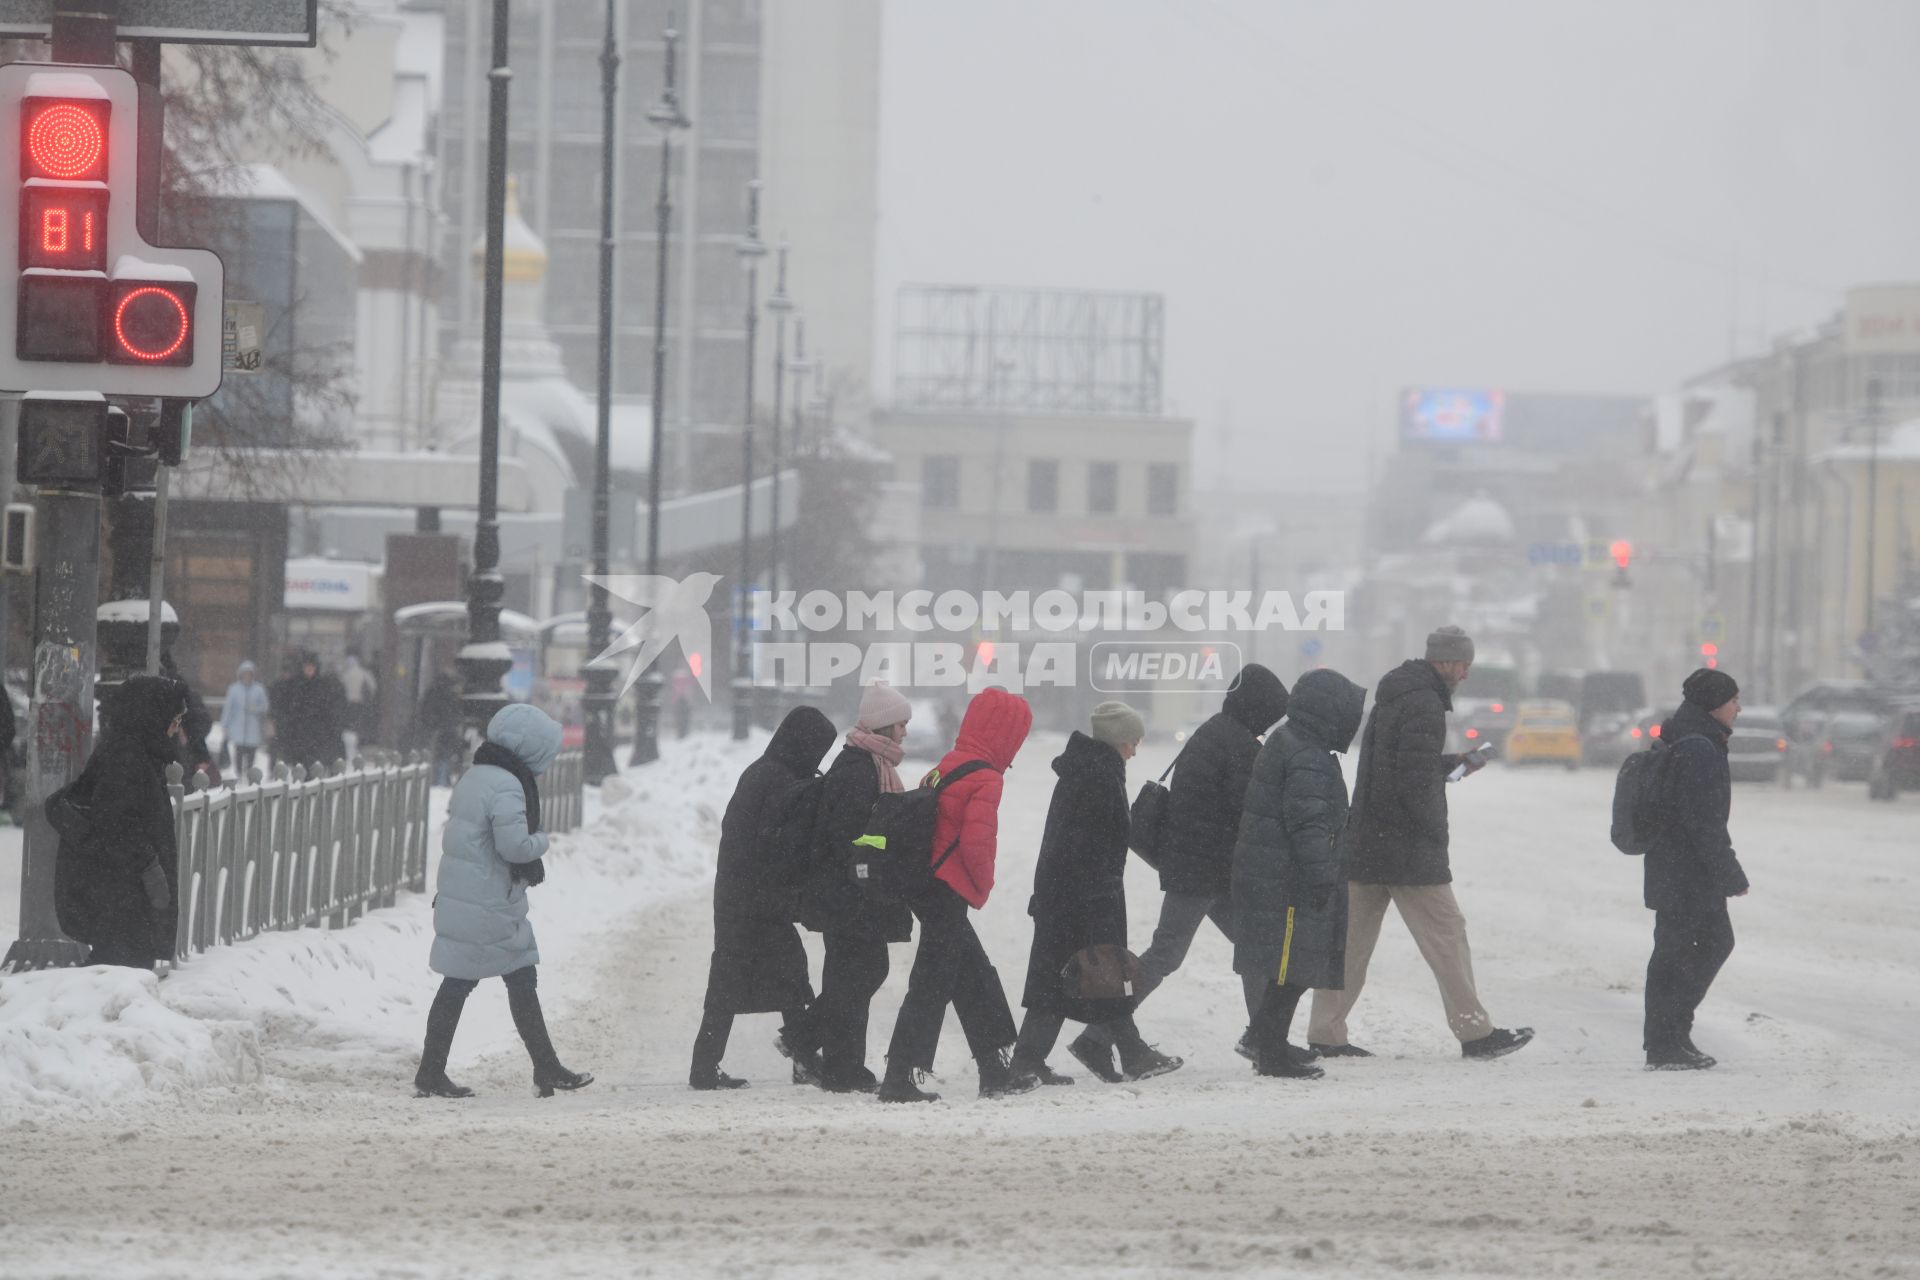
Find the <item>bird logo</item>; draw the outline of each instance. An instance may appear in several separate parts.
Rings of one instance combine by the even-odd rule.
[[[623,696],[676,639],[704,694],[711,701],[711,622],[705,606],[721,576],[706,572],[697,572],[678,580],[662,575],[586,575],[587,581],[623,601],[645,610],[607,649],[589,661],[591,666],[603,665],[630,651],[638,649],[620,691]]]

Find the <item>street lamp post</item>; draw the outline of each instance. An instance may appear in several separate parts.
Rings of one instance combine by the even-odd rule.
[[[473,550],[474,563],[468,586],[468,639],[458,658],[467,721],[483,732],[493,715],[507,700],[501,684],[513,661],[502,641],[498,622],[505,588],[499,569],[498,490],[505,206],[507,193],[507,152],[509,68],[509,0],[495,0],[492,17],[492,63],[489,75],[489,118],[482,352],[482,383],[478,503]]]
[[[774,290],[765,307],[774,316],[775,336],[773,395],[770,429],[771,508],[769,522],[769,592],[777,596],[780,583],[781,551],[781,493],[783,397],[786,379],[786,320],[794,305],[786,287],[788,247],[783,241],[776,251],[776,280]],[[770,728],[778,692],[770,687],[762,691],[762,721]]]
[[[1877,483],[1882,387],[1879,378],[1870,378],[1867,383],[1867,424],[1869,439],[1867,487],[1867,535],[1865,569],[1866,590],[1865,635],[1871,638],[1875,630],[1877,523]]]
[[[659,544],[662,474],[665,465],[664,420],[668,405],[665,390],[667,343],[666,333],[671,205],[671,146],[674,131],[691,125],[678,103],[675,81],[677,33],[670,24],[665,33],[665,81],[660,101],[648,112],[647,119],[661,130],[660,174],[656,206],[657,264],[655,326],[651,389],[651,446],[649,462],[649,498],[646,573],[656,580],[659,570]],[[636,765],[651,763],[659,757],[657,736],[660,692],[664,681],[658,670],[649,670],[636,682],[637,710],[635,736],[630,762]]]
[[[747,273],[747,304],[745,316],[745,340],[746,354],[741,487],[742,521],[739,587],[735,618],[735,640],[732,685],[732,738],[737,741],[747,738],[752,719],[749,624],[751,615],[752,562],[751,557],[755,371],[758,318],[757,276],[759,263],[768,251],[759,234],[759,181],[749,181],[747,229],[737,251]]]
[[[617,88],[620,59],[616,34],[616,0],[607,0],[605,37],[601,56],[603,111],[601,161],[601,238],[599,248],[599,295],[596,424],[592,518],[592,561],[594,578],[587,613],[589,651],[597,656],[610,648],[612,616],[605,580],[610,571],[610,468],[611,370],[613,347],[613,298],[615,251],[615,146]],[[586,668],[586,730],[584,774],[596,786],[618,770],[613,749],[614,696],[612,690],[615,674],[611,666],[595,662]]]

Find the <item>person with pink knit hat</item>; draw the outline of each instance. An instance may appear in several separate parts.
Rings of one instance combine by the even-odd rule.
[[[907,906],[861,893],[850,872],[852,841],[863,833],[879,794],[905,790],[897,770],[912,709],[906,697],[888,684],[876,683],[864,689],[856,722],[846,735],[844,747],[825,775],[811,869],[801,897],[801,924],[823,935],[825,953],[820,992],[798,1037],[809,1042],[794,1047],[821,1051],[820,1085],[831,1092],[873,1092],[879,1082],[865,1063],[870,1002],[889,974],[888,944],[912,939],[912,916]]]

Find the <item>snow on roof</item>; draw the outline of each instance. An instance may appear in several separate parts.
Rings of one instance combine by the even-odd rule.
[[[287,201],[295,204],[357,264],[363,256],[358,247],[333,225],[320,206],[295,184],[276,166],[264,162],[242,165],[223,180],[226,185],[219,194],[225,198]]]
[[[130,254],[123,254],[115,259],[112,275],[115,279],[162,280],[186,283],[192,283],[195,277],[190,269],[174,264],[152,262]]]
[[[99,606],[96,613],[96,622],[148,622],[151,615],[150,600],[139,599],[108,602]],[[178,624],[178,615],[170,604],[162,601],[161,618],[163,624]]]
[[[1430,527],[1420,539],[1426,545],[1450,545],[1508,543],[1514,540],[1516,533],[1512,519],[1502,506],[1491,498],[1482,495],[1469,499]]]
[[[1920,462],[1920,418],[1899,425],[1882,435],[1877,452],[1878,463],[1897,463]],[[1820,456],[1816,461],[1853,462],[1866,462],[1875,452],[1867,442],[1853,442],[1830,449]]]

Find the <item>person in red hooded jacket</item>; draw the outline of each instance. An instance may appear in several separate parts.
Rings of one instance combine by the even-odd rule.
[[[979,1069],[981,1097],[997,1097],[1032,1090],[1040,1082],[1031,1072],[1014,1070],[1008,1056],[1017,1034],[1004,989],[967,916],[968,908],[984,908],[993,887],[997,844],[997,820],[1005,770],[1010,767],[1032,724],[1032,711],[1025,699],[995,687],[974,696],[962,719],[955,747],[940,761],[934,776],[943,776],[971,760],[988,765],[957,780],[940,793],[934,836],[936,855],[953,850],[937,867],[933,886],[908,903],[921,925],[921,935],[905,998],[891,1040],[880,1100],[890,1102],[934,1101],[938,1096],[917,1087],[914,1072],[930,1070],[947,1004],[953,1005]]]

